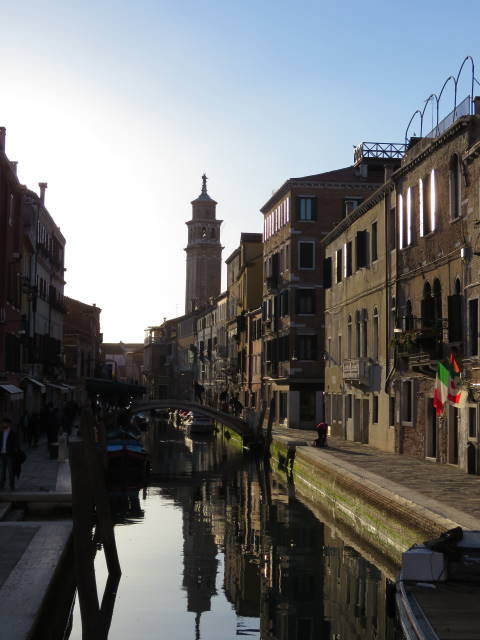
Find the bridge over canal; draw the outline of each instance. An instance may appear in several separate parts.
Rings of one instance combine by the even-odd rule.
[[[222,424],[238,433],[247,440],[253,439],[255,435],[254,429],[250,426],[246,420],[218,410],[214,408],[192,401],[173,399],[162,399],[158,400],[140,400],[134,403],[130,409],[132,413],[146,412],[157,409],[176,409],[190,411],[200,414]]]

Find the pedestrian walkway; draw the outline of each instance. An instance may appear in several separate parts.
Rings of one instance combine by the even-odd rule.
[[[312,448],[309,452],[309,456],[314,456],[350,468],[358,477],[367,479],[375,484],[459,524],[467,528],[480,530],[480,476],[467,474],[451,465],[439,464],[416,458],[381,451],[367,445],[330,437],[327,448]],[[292,444],[312,446],[317,434],[313,431],[283,428],[273,428],[273,436],[285,438]]]
[[[24,449],[27,457],[23,465],[20,477],[16,483],[16,489],[19,491],[36,491],[40,492],[45,491],[55,491],[56,487],[59,464],[57,460],[50,459],[46,440],[42,439],[38,447]]]
[[[71,490],[68,462],[60,462],[50,458],[46,440],[42,440],[38,447],[24,449],[27,456],[13,492],[6,491],[0,494],[0,519],[8,520],[0,523],[0,620],[8,620],[8,625],[3,625],[0,635],[3,640],[23,640],[30,636],[48,589],[65,552],[72,529],[72,521],[9,521],[11,503],[17,500],[23,503],[42,502],[43,495],[53,503],[61,490],[63,503]]]

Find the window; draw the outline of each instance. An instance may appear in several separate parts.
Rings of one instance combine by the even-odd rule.
[[[368,314],[366,309],[363,309],[362,312],[361,340],[361,357],[367,357],[368,353]]]
[[[412,208],[413,200],[412,187],[408,187],[407,192],[407,197],[406,210],[404,238],[406,243],[406,246],[410,246],[412,242],[412,226],[413,212]]]
[[[316,220],[316,198],[310,197],[299,197],[297,200],[297,212],[298,220],[303,221],[312,221]]]
[[[469,300],[468,307],[468,349],[469,355],[474,356],[478,355],[478,299]]]
[[[345,248],[345,277],[347,277],[351,276],[353,271],[352,262],[352,243],[351,241],[346,243]]]
[[[314,289],[296,289],[296,310],[297,314],[315,314],[315,298],[316,298]]]
[[[448,297],[448,339],[449,343],[459,342],[463,342],[463,297],[461,294],[461,287],[460,280],[458,277],[455,282],[455,293]]]
[[[404,215],[403,197],[401,193],[398,198],[398,217],[399,239],[399,249],[403,249],[406,245],[405,241],[406,237],[404,234],[405,228]]]
[[[356,237],[356,268],[357,270],[364,267],[368,267],[368,232],[364,230],[357,232]]]
[[[354,209],[360,205],[361,201],[361,199],[357,198],[345,198],[344,201],[344,212],[345,216],[349,215]]]
[[[402,389],[401,398],[401,408],[402,422],[407,423],[413,423],[413,381],[409,380],[410,381],[403,381],[401,384]]]
[[[414,328],[414,320],[411,301],[407,299],[406,306],[406,312],[404,322],[404,330],[407,331],[412,331]]]
[[[360,312],[358,310],[355,312],[355,316],[356,346],[356,356],[359,358],[361,355],[361,321]]]
[[[395,250],[396,246],[396,211],[395,207],[391,207],[388,222],[388,246],[390,251]]]
[[[342,253],[342,249],[338,249],[336,252],[336,279],[337,283],[341,282],[342,280],[343,266]]]
[[[315,266],[315,257],[314,253],[315,245],[314,241],[299,241],[299,268],[313,270]]]
[[[374,423],[378,423],[379,407],[378,395],[374,395],[372,400],[373,404],[372,409],[372,422]]]
[[[348,315],[347,326],[347,358],[352,358],[352,317]]]
[[[324,289],[331,288],[332,282],[332,257],[326,257],[323,262],[323,285]]]
[[[378,247],[377,242],[378,244],[377,231],[377,222],[373,222],[371,230],[371,254],[372,262],[377,260],[378,258]]]
[[[477,432],[477,412],[476,407],[469,407],[468,412],[468,438],[476,438]]]
[[[425,236],[434,230],[435,223],[434,216],[434,212],[432,208],[432,204],[435,200],[435,196],[434,192],[435,188],[434,179],[434,172],[433,169],[431,173],[426,175],[424,179],[419,179],[419,206],[420,228],[420,235]]]
[[[317,360],[317,335],[297,335],[297,358],[300,360]]]
[[[449,180],[450,192],[450,215],[452,220],[459,219],[461,210],[460,205],[461,192],[460,169],[460,161],[458,155],[454,154],[451,159],[450,164]]]
[[[373,311],[373,343],[372,345],[373,359],[378,362],[379,350],[379,322],[378,309],[375,307]]]
[[[280,295],[281,299],[281,315],[284,316],[288,316],[289,314],[289,292],[288,290],[284,290]]]

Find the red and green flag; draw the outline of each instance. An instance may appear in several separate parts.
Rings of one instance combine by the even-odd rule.
[[[448,398],[450,374],[449,369],[440,362],[437,363],[437,371],[434,391],[433,406],[435,407],[437,416],[441,415]]]
[[[451,353],[448,368],[439,361],[437,365],[437,371],[434,392],[433,404],[436,409],[436,415],[438,416],[442,414],[445,405],[447,401],[454,406],[459,407],[463,406],[466,399],[466,393],[460,389],[460,369],[453,355]]]
[[[448,401],[454,406],[459,407],[464,405],[466,398],[466,393],[460,389],[460,369],[452,352],[449,361],[449,376]]]

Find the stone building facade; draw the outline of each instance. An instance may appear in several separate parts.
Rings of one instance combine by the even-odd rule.
[[[325,417],[334,436],[370,444],[384,450],[395,451],[395,430],[389,414],[390,398],[384,387],[393,370],[394,359],[391,346],[392,326],[389,305],[395,277],[395,260],[385,239],[388,234],[388,216],[395,194],[392,181],[389,181],[349,215],[324,238],[325,254],[324,280],[325,292]]]
[[[322,280],[323,250],[321,240],[333,225],[377,189],[383,183],[383,167],[373,164],[364,166],[350,167],[315,175],[289,179],[273,195],[261,209],[264,218],[263,321],[263,371],[265,400],[269,406],[273,398],[275,405],[275,422],[294,427],[312,428],[323,417],[324,365],[323,355],[324,331],[323,309],[324,303]]]
[[[401,167],[393,176],[397,193],[397,293],[396,300],[397,322],[396,346],[398,367],[392,380],[396,395],[397,451],[468,469],[468,452],[473,453],[473,468],[478,469],[475,458],[478,447],[478,406],[475,389],[478,342],[478,266],[475,249],[479,220],[479,172],[476,152],[480,138],[480,121],[477,98],[477,114],[461,117],[437,137],[418,140],[405,155]],[[468,400],[465,406],[455,407],[449,404],[438,418],[432,405],[437,361],[447,364],[452,353],[462,370]]]

